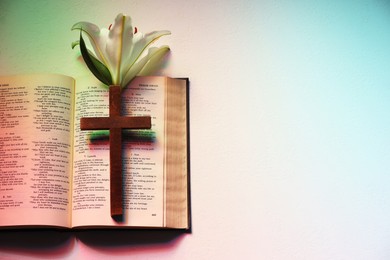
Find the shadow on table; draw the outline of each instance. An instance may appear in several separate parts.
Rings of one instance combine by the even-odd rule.
[[[99,229],[99,230],[74,231],[75,237],[87,245],[94,246],[130,246],[145,245],[143,246],[158,244],[168,244],[174,241],[181,236],[190,232],[191,231],[181,230],[144,229],[140,230],[134,229],[127,229],[115,230],[111,229],[103,230]]]
[[[0,253],[8,253],[11,255],[23,255],[36,256],[50,258],[57,258],[69,254],[72,250],[75,242],[74,235],[70,232],[59,230],[0,230]]]
[[[0,252],[7,253],[11,255],[24,255],[47,258],[56,258],[72,254],[76,241],[80,242],[88,247],[94,248],[95,250],[102,251],[115,249],[116,252],[125,251],[129,251],[142,248],[142,250],[164,250],[175,247],[182,237],[191,232],[187,230],[156,230],[152,229],[148,230],[126,229],[116,230],[112,229],[82,230],[52,230],[41,229],[37,230],[0,230]]]

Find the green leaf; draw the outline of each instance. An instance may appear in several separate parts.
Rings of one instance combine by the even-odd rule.
[[[112,78],[110,72],[106,66],[96,58],[94,56],[91,52],[89,52],[87,48],[84,40],[83,40],[81,32],[80,33],[80,42],[79,42],[81,54],[87,66],[90,70],[95,76],[95,77],[103,83],[107,85],[111,85],[112,83]]]
[[[79,46],[80,42],[79,41],[75,41],[76,42],[72,42],[71,46],[73,50],[78,44]]]

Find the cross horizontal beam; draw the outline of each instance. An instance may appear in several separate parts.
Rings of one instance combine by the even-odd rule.
[[[116,128],[125,129],[151,129],[151,117],[149,116],[130,117],[118,116],[112,117],[100,117],[80,118],[80,126],[81,130],[107,130]]]

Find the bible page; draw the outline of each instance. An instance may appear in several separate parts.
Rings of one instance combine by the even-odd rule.
[[[72,226],[120,226],[143,227],[162,227],[164,216],[164,186],[163,146],[164,140],[164,87],[165,79],[161,77],[140,77],[132,81],[131,85],[122,91],[122,116],[152,116],[152,130],[123,130],[122,146],[123,174],[123,199],[124,217],[123,222],[115,222],[111,217],[110,212],[109,147],[108,130],[100,130],[80,131],[80,117],[109,117],[109,94],[108,87],[90,78],[78,79],[76,90],[75,134],[74,155],[73,206]]]
[[[29,76],[22,76],[0,77],[0,152],[0,226],[33,225],[48,225],[70,227],[70,191],[72,151],[73,111],[74,80],[68,77],[59,75],[31,75]]]

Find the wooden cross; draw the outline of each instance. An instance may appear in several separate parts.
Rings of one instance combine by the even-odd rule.
[[[80,118],[80,126],[81,130],[110,130],[109,138],[110,148],[110,191],[111,215],[113,219],[122,219],[123,215],[123,207],[122,164],[122,129],[151,129],[151,116],[131,117],[127,117],[121,116],[121,87],[117,85],[113,85],[109,87],[109,117],[102,117]]]

